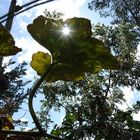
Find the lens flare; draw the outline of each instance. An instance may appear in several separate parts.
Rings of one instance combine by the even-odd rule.
[[[70,29],[65,25],[62,30],[63,34],[65,35],[69,35],[70,31]]]

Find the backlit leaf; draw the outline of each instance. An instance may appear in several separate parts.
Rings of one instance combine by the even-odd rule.
[[[70,18],[65,21],[65,25],[66,24],[71,26],[69,26],[71,30],[71,35],[72,39],[76,40],[79,39],[77,40],[81,39],[79,40],[83,39],[87,39],[91,37],[92,34],[91,27],[92,29],[90,20],[84,18],[80,18],[74,17],[75,18]]]
[[[0,26],[0,55],[3,56],[15,55],[17,53],[21,51],[21,49],[15,46],[15,43],[13,38],[11,34],[1,25]]]
[[[51,82],[54,81],[58,80],[73,81],[78,80],[82,80],[84,77],[85,72],[95,73],[101,70],[102,69],[118,69],[119,65],[118,61],[117,60],[109,51],[106,47],[105,47],[103,42],[97,39],[92,37],[91,24],[89,20],[84,18],[78,18],[76,17],[65,20],[67,21],[60,20],[62,19],[57,20],[49,19],[42,16],[39,16],[38,18],[34,20],[33,24],[28,25],[28,28],[27,26],[29,32],[35,40],[50,51],[53,57],[53,61],[57,63],[49,74],[46,79]],[[31,63],[31,66],[36,70],[39,75],[42,75],[47,68],[48,68],[48,63],[49,65],[51,61],[49,56],[46,61],[46,57],[44,56],[43,57],[39,55],[33,55],[33,59]],[[66,24],[70,29],[70,34],[66,36],[62,33],[62,29]],[[38,63],[34,61],[36,61],[37,59]],[[45,55],[44,52],[42,55]],[[38,62],[40,61],[41,63]]]
[[[31,65],[37,72],[40,76],[41,75],[44,74],[46,70],[51,63],[51,56],[48,54],[42,52],[38,52],[34,54],[33,54],[32,58]]]

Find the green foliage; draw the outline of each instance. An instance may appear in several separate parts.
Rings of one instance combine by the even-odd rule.
[[[11,34],[1,25],[0,26],[0,54],[1,56],[5,56],[14,55],[21,51],[21,49],[16,47],[15,44],[14,40]]]
[[[85,72],[95,73],[100,71],[102,69],[117,69],[119,68],[119,64],[117,60],[114,56],[112,56],[108,49],[104,46],[103,42],[97,39],[92,37],[91,24],[89,20],[84,18],[71,18],[64,21],[61,19],[55,20],[43,17],[44,16],[39,16],[38,18],[34,20],[33,24],[28,25],[28,30],[34,39],[51,52],[52,58],[52,60],[50,61],[51,55],[47,61],[46,58],[48,57],[48,53],[43,59],[43,57],[39,58],[40,57],[38,54],[34,54],[33,59],[31,63],[31,65],[38,73],[38,74],[42,75],[47,68],[48,64],[48,62],[54,61],[55,65],[53,67],[53,68],[49,74],[46,78],[47,81],[51,82],[59,80],[73,81],[82,80],[84,77]],[[63,35],[62,30],[65,25],[67,25],[71,30],[70,35],[67,36]],[[43,63],[37,64],[34,59],[38,59],[36,60],[42,59]],[[41,69],[37,66],[40,65]]]
[[[104,75],[101,76],[101,72],[100,75],[96,74],[97,75],[87,75],[84,80],[77,82],[58,82],[50,84],[44,83],[43,90],[44,95],[45,93],[45,99],[43,102],[42,108],[45,114],[45,117],[42,111],[42,115],[45,118],[50,118],[50,122],[49,120],[44,126],[48,131],[48,127],[51,122],[51,117],[48,116],[50,110],[54,109],[58,110],[64,108],[67,114],[65,115],[61,125],[56,124],[51,132],[52,134],[63,137],[64,139],[77,140],[86,138],[93,139],[91,138],[100,139],[116,139],[114,140],[121,139],[125,139],[136,138],[140,135],[138,134],[140,127],[140,123],[133,120],[132,114],[135,112],[135,108],[129,108],[125,111],[123,111],[117,107],[117,104],[125,102],[122,92],[119,88],[114,86],[111,91],[111,95],[106,96],[106,93],[110,92],[108,89],[108,79],[104,80]],[[42,125],[44,122],[42,118]],[[53,126],[55,123],[53,121]],[[46,107],[46,114],[45,112]]]
[[[139,80],[139,72],[140,74],[139,68],[138,68],[140,64],[136,57],[137,49],[137,47],[139,43],[139,36],[137,32],[135,30],[134,26],[129,23],[121,22],[121,23],[114,27],[112,26],[107,26],[98,24],[93,27],[93,34],[98,37],[105,42],[105,46],[116,56],[120,64],[120,69],[116,71],[112,71],[111,74],[111,76],[113,81],[112,85],[113,84],[120,86],[130,86],[139,90],[140,89]]]
[[[2,75],[0,75],[0,90],[4,91],[8,89],[8,84],[9,84],[6,78]]]
[[[5,64],[4,65],[4,70],[5,70],[3,75],[6,79],[8,83],[8,89],[4,91],[2,89],[0,92],[0,104],[1,108],[0,109],[5,113],[3,114],[8,114],[12,116],[14,112],[17,112],[20,107],[20,106],[27,97],[28,96],[30,91],[29,88],[26,87],[30,81],[23,81],[23,76],[26,75],[26,68],[25,68],[27,64],[24,62],[20,64],[19,65],[14,67],[8,72],[6,72],[7,67],[8,68],[15,63],[16,62],[14,62],[10,60],[9,63]]]
[[[62,19],[61,18],[65,15],[61,12],[59,12],[55,11],[55,10],[51,12],[46,9],[45,9],[44,13],[46,18],[56,20]]]
[[[114,19],[113,23],[118,23],[123,20],[124,21],[128,23],[130,23],[136,25],[140,27],[140,12],[139,14],[140,9],[139,4],[140,6],[140,0],[114,0],[116,1],[112,0],[91,0],[91,2],[89,2],[89,9],[99,11],[100,15],[103,16],[112,16]]]

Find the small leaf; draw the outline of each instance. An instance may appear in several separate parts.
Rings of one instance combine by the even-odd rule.
[[[1,25],[0,26],[0,54],[1,56],[5,56],[14,55],[21,51],[21,49],[15,46],[15,43],[13,38],[11,34]]]
[[[36,70],[39,75],[40,75],[44,74],[48,67],[51,63],[51,56],[48,54],[42,52],[38,52],[34,54],[33,53],[31,64],[32,68]]]

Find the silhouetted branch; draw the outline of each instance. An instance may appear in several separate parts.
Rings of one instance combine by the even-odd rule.
[[[2,23],[13,17],[26,11],[31,9],[40,5],[54,1],[56,0],[48,0],[46,1],[35,4],[34,5],[29,7],[25,9],[15,13],[15,14],[10,16],[6,18],[1,21],[0,22],[1,23]],[[22,6],[19,8],[22,9]],[[8,13],[7,15],[9,15]],[[2,15],[2,17],[3,17],[3,16]],[[5,17],[5,16],[4,15],[4,17]]]
[[[30,132],[20,131],[14,131],[10,130],[12,131],[2,130],[1,129],[0,134],[5,135],[11,134],[23,136],[29,136],[38,137],[42,137],[42,134],[39,132],[34,132],[28,131]],[[51,138],[55,140],[65,140],[62,138],[60,138],[56,136],[50,134],[46,134],[45,136]]]
[[[35,0],[30,2],[26,4],[25,4],[22,6],[20,6],[20,10],[25,7],[30,5],[36,2],[41,1],[39,0]],[[13,10],[4,15],[0,17],[0,19],[2,19],[8,16],[8,15],[13,13],[13,11],[14,13],[16,9],[11,9]],[[16,10],[16,12],[17,12],[17,11]]]

